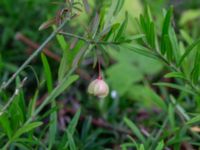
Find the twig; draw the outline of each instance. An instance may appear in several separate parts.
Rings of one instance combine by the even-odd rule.
[[[24,43],[30,47],[32,49],[38,49],[39,47],[39,45],[31,40],[27,37],[21,33],[17,33],[15,37],[16,39]],[[57,61],[60,61],[60,57],[52,52],[46,48],[43,49],[43,50],[46,55]]]
[[[31,56],[27,59],[15,73],[10,77],[8,81],[3,83],[0,88],[0,92],[8,87],[11,83],[22,70],[37,56],[45,47],[56,35],[64,26],[69,20],[69,18],[66,18],[60,26],[53,32],[52,33],[42,44]]]
[[[19,40],[29,46],[31,49],[35,49],[39,48],[39,45],[38,44],[34,42],[30,39],[24,35],[20,33],[17,33],[16,38],[18,40]],[[44,53],[51,58],[58,62],[60,62],[61,59],[60,56],[55,54],[48,49],[46,48],[44,48]],[[91,78],[89,74],[85,71],[79,68],[76,69],[76,73],[78,73],[83,79],[87,80],[91,80]]]
[[[60,31],[59,34],[64,35],[70,37],[76,38],[80,40],[84,41],[88,43],[90,43],[92,42],[88,39],[81,36],[69,33]]]

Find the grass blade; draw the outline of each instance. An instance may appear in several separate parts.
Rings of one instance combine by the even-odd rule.
[[[146,143],[144,142],[146,141],[144,137],[138,128],[132,121],[125,117],[124,120],[124,121],[126,124],[138,138],[142,143]]]

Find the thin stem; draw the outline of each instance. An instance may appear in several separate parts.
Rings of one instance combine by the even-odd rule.
[[[98,60],[98,72],[99,76],[98,74],[98,79],[102,80],[100,79],[102,79],[101,70],[101,63],[99,57],[97,58]]]
[[[121,44],[118,42],[114,42],[100,41],[91,40],[81,36],[70,33],[60,31],[59,34],[70,37],[76,38],[85,42],[92,44],[100,44],[104,45],[115,44]]]
[[[87,38],[81,37],[81,36],[70,33],[60,31],[59,34],[66,36],[67,36],[79,39],[80,40],[84,41],[88,43],[90,43],[90,42]]]
[[[10,77],[8,81],[3,83],[0,88],[0,92],[8,87],[20,72],[35,58],[45,47],[56,35],[64,26],[67,23],[69,19],[70,18],[66,18],[60,26],[53,32],[52,33],[42,44],[31,56],[27,59],[15,73]]]
[[[3,114],[13,101],[18,94],[19,96],[19,92],[20,90],[23,86],[27,78],[24,78],[19,87],[16,88],[15,91],[11,97],[1,110],[0,112],[0,116]]]

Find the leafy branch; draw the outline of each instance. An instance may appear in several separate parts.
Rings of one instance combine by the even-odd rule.
[[[27,60],[23,63],[20,67],[8,80],[9,81],[4,82],[1,86],[0,88],[0,92],[2,92],[2,90],[6,89],[19,74],[25,67],[26,69],[26,66],[30,64],[30,63],[34,58],[38,56],[45,47],[57,34],[64,26],[70,19],[71,18],[66,18],[60,26],[53,32],[52,33],[41,45]]]

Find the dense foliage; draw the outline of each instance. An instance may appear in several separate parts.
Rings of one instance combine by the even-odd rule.
[[[0,31],[0,114],[0,147],[5,150],[56,149],[84,150],[105,149],[120,149],[124,150],[133,149],[141,150],[184,149],[198,149],[200,145],[200,55],[199,20],[200,16],[199,1],[163,1],[121,0],[70,0],[55,2],[48,0],[31,0],[25,1],[19,0],[14,3],[10,0],[0,0],[0,7]]]

